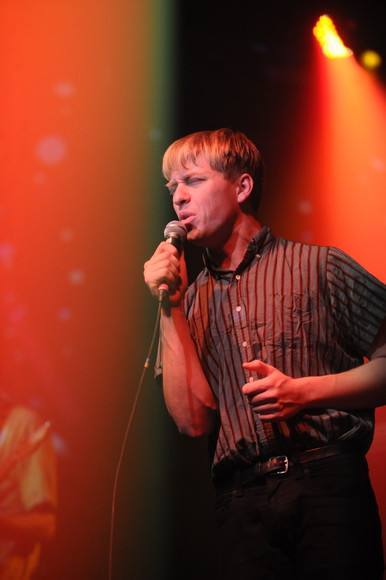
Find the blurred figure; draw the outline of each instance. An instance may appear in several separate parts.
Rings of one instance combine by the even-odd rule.
[[[0,394],[0,580],[29,580],[38,566],[42,544],[54,536],[56,525],[56,505],[57,499],[56,460],[49,431],[50,427],[49,423],[43,423],[37,414],[29,408],[13,404]]]

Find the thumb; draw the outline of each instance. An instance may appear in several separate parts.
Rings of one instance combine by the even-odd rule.
[[[243,363],[243,367],[247,369],[247,370],[254,371],[261,375],[266,376],[270,374],[275,370],[273,366],[258,359],[249,362]]]

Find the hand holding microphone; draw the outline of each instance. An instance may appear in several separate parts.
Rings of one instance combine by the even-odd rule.
[[[176,220],[173,220],[166,225],[164,232],[165,241],[171,244],[178,249],[179,253],[181,253],[183,245],[187,235],[187,230],[184,224]],[[169,286],[165,283],[161,283],[158,288],[158,295],[159,301],[163,301],[163,300],[169,291]]]
[[[183,242],[187,235],[187,230],[183,223],[176,220],[168,223],[164,230],[164,234],[167,245],[172,244],[179,252],[171,251],[165,247],[165,242],[162,242],[158,247],[151,258],[144,264],[144,279],[152,294],[158,297],[159,301],[162,301],[171,289],[175,291],[181,266],[179,256],[182,250]],[[173,291],[173,299],[175,297]]]

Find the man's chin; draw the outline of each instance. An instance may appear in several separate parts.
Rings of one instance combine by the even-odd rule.
[[[207,247],[208,238],[203,237],[202,233],[198,228],[191,226],[189,228],[189,224],[187,224],[187,238],[186,238],[189,243],[196,246],[204,248]]]

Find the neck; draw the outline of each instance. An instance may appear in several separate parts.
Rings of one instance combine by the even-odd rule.
[[[248,218],[233,228],[231,235],[227,238],[222,246],[218,248],[207,248],[208,255],[211,261],[217,268],[235,270],[244,257],[246,250],[252,239],[262,228],[259,222],[251,216],[245,216]]]

